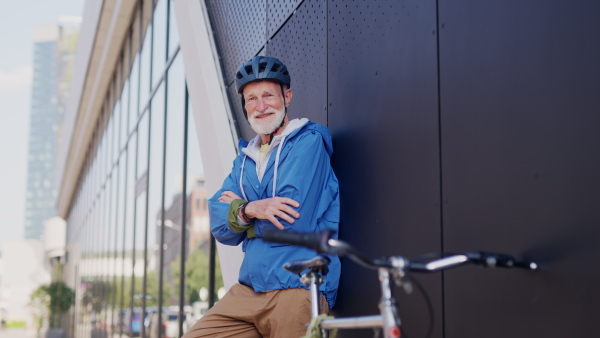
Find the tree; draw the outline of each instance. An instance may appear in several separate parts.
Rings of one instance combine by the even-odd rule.
[[[199,292],[202,287],[208,288],[209,256],[201,250],[195,250],[188,255],[185,266],[186,293],[188,304],[191,304],[199,300]],[[178,258],[171,266],[171,270],[173,277],[173,288],[178,291],[179,288],[179,279],[180,271],[178,262]],[[215,277],[215,291],[216,291],[223,286],[223,280],[218,258],[216,256]]]
[[[146,279],[146,306],[156,306],[158,301],[159,294],[158,289],[158,277],[156,271],[148,271]],[[119,307],[122,299],[123,301],[123,308],[129,308],[131,304],[131,277],[125,277],[124,290],[121,286],[121,278],[118,279],[115,287],[114,287],[116,295],[115,300],[116,302],[115,307]],[[135,277],[134,286],[135,284],[134,300],[134,307],[138,307],[141,306],[141,296],[143,292],[143,277],[139,276]],[[163,298],[168,292],[168,287],[163,285]]]
[[[99,278],[93,278],[86,283],[86,287],[82,298],[82,302],[86,307],[91,304],[92,310],[98,313],[102,311],[107,305],[109,300],[109,294],[112,292],[110,283]]]
[[[38,287],[31,295],[32,302],[39,302],[45,305],[49,315],[49,325],[51,329],[60,328],[60,322],[62,314],[66,313],[74,303],[75,297],[75,292],[62,281],[56,281],[49,284]]]

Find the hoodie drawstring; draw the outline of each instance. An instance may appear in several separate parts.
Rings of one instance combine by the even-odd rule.
[[[276,155],[275,162],[273,182],[272,197],[276,197],[277,179],[278,167],[279,163],[280,155],[286,136],[284,136],[281,140]],[[240,190],[245,200],[248,201],[248,199],[245,193],[245,191],[243,187],[243,176],[246,158],[249,156],[245,155],[241,166],[240,181],[239,179]]]

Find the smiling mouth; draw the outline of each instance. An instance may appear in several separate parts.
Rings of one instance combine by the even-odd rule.
[[[261,114],[256,116],[255,118],[260,119],[268,117],[272,115],[274,115],[274,113],[267,113],[265,114]]]

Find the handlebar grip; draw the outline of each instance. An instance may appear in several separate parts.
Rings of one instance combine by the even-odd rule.
[[[325,231],[313,233],[299,233],[279,231],[263,231],[263,240],[270,242],[274,242],[286,244],[297,245],[309,248],[321,253],[329,253],[329,247],[327,243],[331,235],[331,231]]]
[[[536,262],[517,261],[514,257],[505,254],[485,252],[481,251],[471,252],[465,255],[473,262],[482,265],[486,267],[501,267],[510,268],[514,267],[523,268],[531,270],[537,270],[538,266]]]

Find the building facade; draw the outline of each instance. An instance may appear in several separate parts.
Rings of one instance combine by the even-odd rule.
[[[181,333],[188,327],[202,287],[210,290],[208,304],[218,300],[214,293],[221,282],[226,289],[236,282],[241,249],[216,245],[218,260],[200,217],[196,234],[193,181],[203,176],[207,197],[215,193],[230,170],[237,139],[254,136],[244,118],[232,78],[238,65],[256,55],[270,55],[281,59],[290,70],[295,99],[289,110],[291,118],[305,117],[330,127],[335,151],[331,161],[341,186],[341,237],[369,255],[402,255],[412,259],[428,252],[497,251],[536,261],[543,267],[539,273],[502,269],[487,271],[466,268],[413,278],[424,294],[405,295],[398,289],[399,311],[406,336],[463,337],[599,336],[594,317],[600,298],[595,286],[600,280],[591,270],[600,254],[594,239],[599,237],[600,148],[596,128],[599,123],[600,46],[595,43],[600,26],[600,3],[586,0],[567,3],[539,0],[526,2],[282,0],[232,1],[198,0],[87,1],[66,113],[59,162],[58,212],[67,222],[67,255],[64,279],[77,290],[77,302],[70,314],[70,337],[159,335],[162,314],[180,313]],[[335,315],[375,314],[379,297],[377,276],[345,261]],[[344,337],[364,337],[365,332],[341,332]]]

